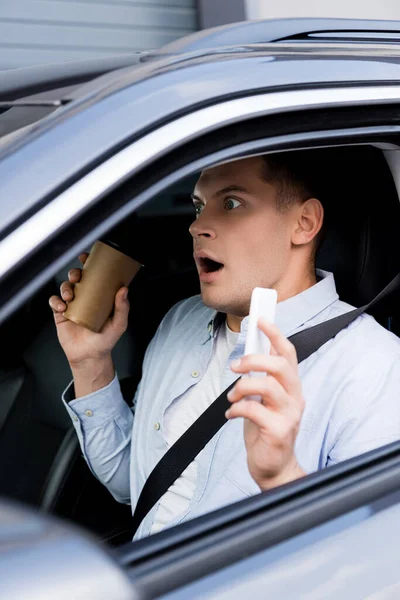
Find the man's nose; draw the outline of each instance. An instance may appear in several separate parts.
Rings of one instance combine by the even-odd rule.
[[[194,239],[203,237],[212,239],[216,237],[215,229],[210,221],[205,219],[202,213],[191,225],[189,228],[190,233]]]

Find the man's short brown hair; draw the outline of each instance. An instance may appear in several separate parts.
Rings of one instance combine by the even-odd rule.
[[[315,255],[324,240],[329,211],[327,211],[329,177],[327,171],[323,169],[323,164],[327,164],[328,157],[321,162],[321,149],[317,150],[281,152],[262,156],[264,162],[262,175],[263,179],[277,188],[277,210],[283,213],[291,207],[296,202],[304,202],[311,198],[317,198],[324,207],[324,223],[315,240]]]

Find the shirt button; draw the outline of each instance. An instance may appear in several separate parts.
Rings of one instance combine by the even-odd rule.
[[[79,420],[77,416],[75,415],[72,417],[74,421],[78,421]]]
[[[88,417],[90,417],[94,414],[93,413],[92,411],[88,409],[88,410],[85,411],[85,415]]]
[[[193,371],[192,370],[191,375],[193,378],[198,378],[200,374],[198,371]]]
[[[208,332],[211,333],[212,329],[212,323],[209,323],[208,326]]]
[[[160,424],[159,422],[155,422],[154,424],[154,428],[156,431],[160,430]]]

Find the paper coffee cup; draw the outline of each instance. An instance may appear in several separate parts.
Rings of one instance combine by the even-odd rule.
[[[113,310],[116,292],[123,286],[128,286],[139,270],[142,264],[126,254],[117,249],[114,245],[98,240],[93,246],[83,267],[81,280],[74,286],[74,299],[67,303],[67,308],[63,315],[70,320],[95,332],[99,332]]]

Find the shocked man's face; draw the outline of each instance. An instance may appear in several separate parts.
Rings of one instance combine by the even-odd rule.
[[[194,241],[194,256],[200,280],[202,300],[204,304],[217,310],[241,317],[248,315],[252,289],[257,286],[276,288],[288,267],[291,257],[291,238],[295,222],[295,215],[292,210],[281,212],[277,209],[277,188],[263,179],[264,160],[258,157],[235,161],[203,171],[196,185],[192,196],[197,218],[189,229]]]

